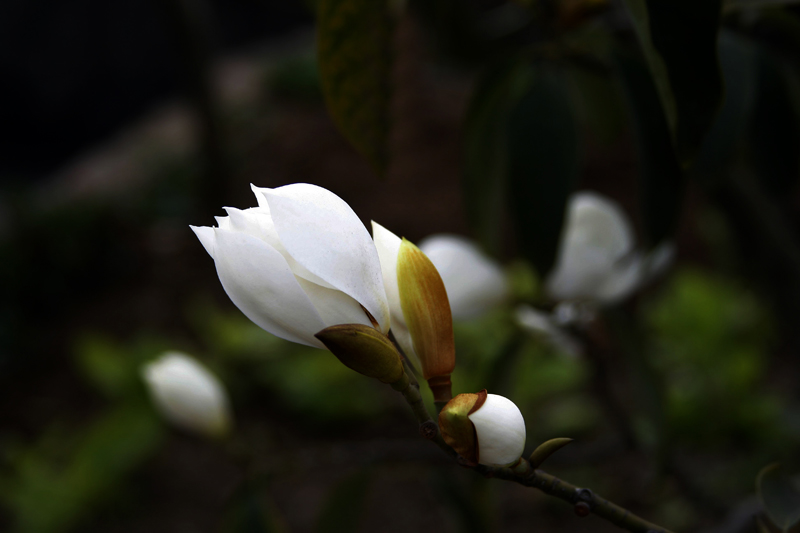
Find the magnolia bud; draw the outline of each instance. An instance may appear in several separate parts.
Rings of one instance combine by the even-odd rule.
[[[398,382],[404,375],[404,371],[402,359],[396,348],[389,338],[375,329],[361,324],[347,324],[328,327],[314,335],[346,366],[366,376],[374,378],[389,384]]]
[[[403,238],[397,257],[397,276],[399,295],[405,322],[413,342],[414,350],[420,361],[424,378],[428,381],[436,402],[447,402],[452,398],[450,376],[455,366],[455,349],[451,310],[443,281],[430,259],[413,244]]]
[[[491,466],[507,466],[516,462],[521,456],[525,445],[526,433],[524,421],[521,413],[515,404],[506,398],[498,395],[489,394],[484,390],[476,394],[460,394],[451,400],[440,412],[439,420],[440,430],[445,441],[471,465],[480,464]]]
[[[188,430],[215,437],[224,435],[229,430],[231,423],[227,396],[221,382],[196,360],[180,352],[166,352],[157,360],[146,364],[141,371],[155,404],[164,417],[176,425]]]

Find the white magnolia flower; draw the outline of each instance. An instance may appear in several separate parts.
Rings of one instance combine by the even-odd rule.
[[[176,425],[188,430],[211,436],[220,436],[227,432],[231,425],[231,419],[227,396],[221,382],[196,360],[185,354],[178,352],[166,352],[158,359],[145,365],[142,370],[142,374],[155,404],[165,418]]]
[[[267,331],[287,340],[321,348],[325,347],[313,335],[332,325],[356,323],[375,327],[385,334],[390,328],[390,316],[378,253],[367,230],[347,203],[330,191],[311,184],[293,184],[273,189],[252,187],[259,206],[243,210],[225,207],[228,217],[217,217],[218,227],[191,227],[214,260],[223,288],[234,303],[248,318]]]
[[[666,268],[674,256],[674,247],[670,244],[663,245],[646,256],[636,250],[631,225],[625,214],[615,202],[596,193],[581,192],[574,194],[570,201],[555,266],[545,283],[545,290],[551,298],[562,301],[571,300],[586,300],[604,304],[613,303],[625,298]]]
[[[500,305],[508,299],[509,289],[506,278],[500,266],[485,254],[472,242],[460,236],[440,234],[427,237],[419,245],[420,250],[428,256],[440,274],[445,285],[453,317],[457,319],[475,318]]]
[[[517,461],[523,453],[526,439],[526,432],[524,419],[518,407],[510,400],[502,396],[491,394],[487,394],[485,402],[476,410],[468,415],[469,420],[473,423],[477,437],[478,451],[478,463],[490,466],[504,466],[509,465]]]

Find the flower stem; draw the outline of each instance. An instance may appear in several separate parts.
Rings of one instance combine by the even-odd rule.
[[[673,533],[666,529],[651,523],[635,515],[626,509],[596,495],[590,490],[572,485],[540,470],[533,470],[528,461],[521,458],[514,467],[494,467],[479,465],[472,468],[485,476],[513,481],[525,486],[536,488],[549,495],[556,497],[576,506],[576,513],[585,516],[578,511],[583,509],[587,513],[593,513],[632,533]],[[422,399],[418,386],[411,384],[407,375],[392,386],[402,394],[411,408],[420,425],[420,432],[428,439],[434,442],[448,455],[459,461],[462,466],[467,465],[454,450],[444,442],[437,424],[428,411]]]

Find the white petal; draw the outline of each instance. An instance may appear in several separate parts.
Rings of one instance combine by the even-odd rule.
[[[231,222],[229,217],[224,217],[216,216],[218,217],[214,217],[216,222],[217,222],[217,227],[221,229],[226,229],[226,230],[231,228]]]
[[[230,223],[229,228],[246,233],[264,240],[284,256],[291,270],[297,275],[321,286],[333,289],[331,285],[309,271],[295,260],[286,250],[279,238],[268,208],[253,208],[242,210],[230,207],[225,207]]]
[[[189,226],[196,235],[207,252],[212,258],[214,257],[215,241],[215,233],[213,227],[201,226]]]
[[[672,242],[664,242],[651,251],[646,257],[645,262],[644,282],[648,282],[653,279],[662,275],[671,267],[675,260],[676,253],[676,245]]]
[[[251,183],[250,185],[252,190],[256,197],[259,207],[265,209],[269,212],[269,206],[265,196],[261,191],[262,190]]]
[[[385,290],[391,315],[391,329],[398,343],[414,364],[420,369],[419,361],[413,347],[413,343],[405,321],[400,300],[397,276],[397,264],[399,250],[402,240],[393,233],[374,221],[371,222],[374,242],[379,256]]]
[[[603,304],[613,304],[625,299],[640,287],[643,281],[644,266],[644,262],[640,254],[635,253],[619,261],[602,282],[598,284],[596,291],[596,299]]]
[[[327,327],[309,298],[303,290],[281,254],[265,242],[245,233],[216,229],[216,252],[215,261],[219,277],[224,289],[235,305],[252,321],[267,331],[277,336],[295,342],[321,348],[324,346],[312,335]]]
[[[390,324],[389,311],[377,252],[368,232],[357,216],[343,200],[328,190],[309,184],[293,184],[273,189],[258,189],[267,199],[274,224],[282,243],[289,254],[308,270],[335,288],[352,297],[367,309],[377,321],[384,332],[388,331]]]
[[[500,266],[481,252],[475,244],[462,237],[451,235],[434,235],[423,240],[419,245],[420,250],[430,259],[440,274],[445,285],[452,312],[454,318],[471,318],[479,316],[500,305],[508,298],[508,285],[504,274]]]
[[[582,348],[579,342],[563,329],[556,324],[551,314],[540,311],[530,306],[522,304],[515,309],[515,318],[518,324],[525,330],[536,336],[541,337],[559,351],[572,357],[578,357],[582,352]]]
[[[352,298],[340,291],[323,287],[297,276],[298,282],[317,310],[326,326],[331,326],[339,324],[351,324],[355,323],[372,326],[371,322],[359,303]]]
[[[595,299],[602,298],[598,293],[598,287],[605,283],[607,278],[619,270],[618,263],[633,250],[633,236],[630,223],[624,213],[615,202],[594,193],[584,192],[573,195],[569,203],[567,215],[562,233],[556,265],[545,283],[545,288],[549,295],[556,300],[577,299]]]
[[[177,352],[166,352],[159,359],[143,366],[142,373],[154,402],[165,417],[175,424],[190,430],[209,435],[220,435],[228,429],[231,423],[227,396],[223,387],[219,380],[197,361],[187,355]]]
[[[494,466],[505,466],[516,462],[521,456],[524,450],[526,435],[524,419],[520,411],[515,404],[508,399],[498,395],[488,394],[485,402],[479,409],[468,416],[476,430],[479,452],[478,462],[485,465]]]

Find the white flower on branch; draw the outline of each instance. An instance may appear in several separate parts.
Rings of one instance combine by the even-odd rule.
[[[374,327],[384,333],[390,329],[390,315],[377,250],[367,230],[347,203],[330,191],[311,184],[293,184],[273,189],[252,187],[259,206],[243,210],[225,207],[228,217],[217,217],[218,227],[191,227],[214,261],[223,288],[234,303],[250,320],[274,335],[294,342],[321,348],[325,347],[314,335],[327,327],[342,324],[360,324]]]
[[[145,365],[141,371],[154,403],[165,418],[179,427],[208,436],[220,436],[225,434],[231,426],[231,419],[227,395],[220,381],[199,362],[187,355],[179,352],[166,352],[156,360]]]
[[[523,454],[526,438],[526,432],[524,419],[519,409],[510,399],[494,394],[488,394],[485,389],[477,393],[463,393],[450,400],[442,409],[439,416],[439,425],[442,436],[446,443],[459,453],[468,464],[481,464],[489,466],[506,466],[514,464]]]
[[[518,407],[509,399],[499,395],[487,394],[486,399],[481,407],[468,415],[470,421],[474,424],[478,442],[479,454],[478,460],[480,464],[495,466],[503,466],[512,464],[517,461],[523,453],[526,439],[526,432],[524,419]]]
[[[545,282],[545,290],[552,299],[558,301],[589,301],[601,304],[612,304],[626,298],[668,267],[674,257],[674,246],[670,243],[663,244],[647,255],[636,249],[631,225],[626,215],[614,201],[592,192],[579,192],[572,196],[569,203],[555,267]]]

